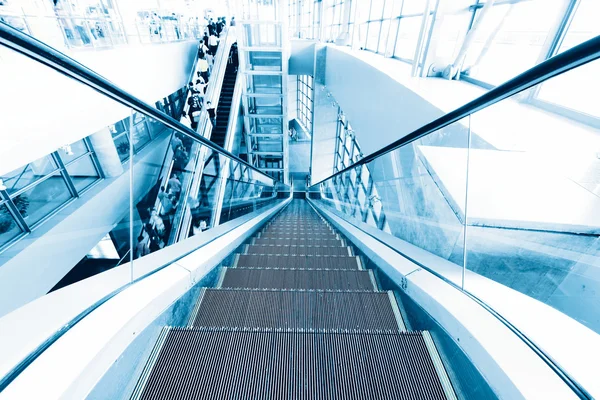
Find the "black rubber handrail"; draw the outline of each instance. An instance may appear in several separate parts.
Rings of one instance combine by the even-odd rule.
[[[200,135],[192,129],[185,126],[178,121],[153,107],[115,85],[102,76],[52,47],[0,21],[0,44],[41,63],[64,75],[76,80],[119,103],[135,110],[196,141],[216,152],[247,166],[252,170],[276,184],[277,180],[267,175],[252,165]]]
[[[311,185],[312,187],[374,160],[405,145],[437,131],[462,119],[474,113],[530,88],[556,76],[600,58],[600,35],[551,58],[539,64],[455,110],[448,113],[369,155],[340,171]]]

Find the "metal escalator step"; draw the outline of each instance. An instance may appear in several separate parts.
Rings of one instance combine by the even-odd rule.
[[[336,234],[333,231],[313,232],[308,231],[304,232],[271,232],[265,231],[260,233],[258,237],[265,238],[275,238],[273,239],[282,238],[286,238],[291,237],[300,239],[307,238],[313,238],[317,239],[322,238],[324,239],[329,238],[337,238]]]
[[[360,333],[265,332],[232,331],[180,328],[172,328],[168,333],[165,342],[143,389],[137,390],[135,399],[305,399],[374,399],[441,400],[455,398],[452,388],[445,388],[437,373],[422,332],[364,334]]]
[[[198,327],[262,329],[307,330],[330,330],[384,331],[391,332],[402,330],[403,324],[396,319],[396,314],[391,302],[392,297],[386,292],[342,292],[308,291],[254,290],[206,289],[192,325]]]
[[[291,255],[302,255],[325,256],[353,256],[352,249],[347,246],[300,246],[296,245],[288,246],[260,245],[247,245],[246,254],[268,254]]]
[[[357,256],[318,257],[308,256],[292,256],[270,255],[259,255],[237,254],[233,267],[238,267],[261,268],[268,266],[275,268],[317,269],[342,269],[355,270],[362,269],[362,265]]]
[[[226,288],[284,289],[325,290],[342,290],[373,291],[377,290],[372,271],[362,270],[323,270],[279,269],[251,269],[239,268],[223,268],[219,287]]]
[[[254,240],[252,244],[259,245],[271,245],[290,246],[294,245],[303,246],[346,246],[342,240],[333,238],[322,238],[308,237],[296,238],[292,237],[272,238],[265,238],[259,237]]]

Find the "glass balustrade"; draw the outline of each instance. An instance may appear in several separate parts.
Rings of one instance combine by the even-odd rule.
[[[365,163],[358,163],[312,187],[311,196],[317,204],[391,246],[409,258],[488,306],[576,377],[588,366],[593,364],[595,355],[581,352],[582,346],[597,348],[600,330],[600,125],[593,112],[585,119],[574,119],[524,104],[523,100],[548,87],[562,86],[564,99],[578,97],[578,103],[591,107],[598,102],[597,82],[586,78],[593,71],[600,72],[599,59],[545,81]],[[555,340],[557,336],[547,334],[550,328],[561,337],[578,337],[582,342],[575,344]]]
[[[195,247],[189,243],[168,253],[163,250],[186,241],[202,243],[213,228],[272,205],[290,195],[281,193],[275,180],[230,155],[214,149],[191,135],[179,130],[141,111],[126,106],[79,82],[5,47],[0,47],[0,57],[7,62],[7,74],[20,82],[3,94],[0,104],[6,111],[12,103],[25,102],[32,92],[43,106],[32,114],[32,109],[20,109],[4,115],[0,122],[0,130],[11,133],[0,138],[0,294],[0,316],[4,316],[61,289],[73,290],[73,309],[48,310],[48,318],[60,321],[59,314],[70,313],[81,305],[80,313],[100,298],[96,295],[101,291],[105,295],[192,251]],[[155,106],[173,123],[182,116],[188,94],[188,88],[183,88],[162,99],[157,99]],[[88,293],[78,292],[74,284],[88,278],[98,282],[95,291]],[[197,125],[197,132],[210,133],[208,115],[203,111]],[[20,71],[35,75],[37,80],[20,79]],[[65,93],[58,105],[55,100],[57,92]],[[0,364],[0,376],[7,372]],[[47,83],[40,86],[38,79]]]

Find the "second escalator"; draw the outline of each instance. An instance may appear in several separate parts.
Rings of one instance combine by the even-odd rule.
[[[232,46],[230,50],[229,59],[226,69],[218,103],[216,119],[216,126],[214,126],[211,135],[211,141],[220,146],[224,147],[226,139],[229,118],[232,105],[233,95],[236,82],[237,72],[237,67],[236,63],[232,61],[236,59],[233,52],[236,52],[236,46]]]

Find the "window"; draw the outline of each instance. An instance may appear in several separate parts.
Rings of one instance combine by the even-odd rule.
[[[278,97],[268,96],[270,97],[248,97],[248,111],[250,114],[257,115],[261,114],[268,115],[282,115],[283,111],[283,102],[282,98]]]
[[[101,176],[94,159],[95,156],[92,151],[86,140],[83,139],[56,151],[65,167],[66,171],[76,190],[79,194],[99,180]]]
[[[553,28],[560,23],[561,15],[564,10],[565,0],[532,0],[530,1],[520,1],[511,3],[499,2],[492,7],[482,21],[478,21],[482,10],[475,10],[475,23],[481,22],[475,39],[468,51],[463,70],[469,76],[493,85],[498,85],[534,66],[540,58]]]
[[[1,198],[5,201],[0,220],[8,221],[14,218],[8,218],[17,210],[20,216],[28,226],[32,227],[50,215],[76,195],[69,189],[67,173],[62,170],[57,159],[58,155],[56,152],[34,161],[1,177],[6,187],[1,193]],[[5,222],[9,232],[17,228],[10,223]]]
[[[598,105],[600,101],[600,61],[595,61],[581,67],[563,74],[542,84],[537,97],[543,101],[600,119],[600,111]],[[600,25],[596,19],[600,14],[600,2],[593,0],[582,0],[574,16],[568,29],[564,35],[562,42],[556,53],[560,53],[569,49],[600,34]]]
[[[298,120],[303,126],[309,134],[312,134],[313,106],[313,77],[309,75],[299,75],[297,81],[297,114]]]
[[[346,6],[351,6],[351,0],[332,0],[324,4],[324,17],[323,21],[325,34],[324,41],[329,41],[333,42],[344,32],[348,32],[348,21],[344,21],[344,10]]]
[[[30,231],[39,223],[55,213],[58,209],[80,194],[94,183],[101,179],[101,175],[95,161],[95,156],[85,138],[69,145],[64,146],[52,153],[31,162],[25,166],[10,172],[1,177],[7,189],[0,191],[0,248],[21,235]]]
[[[264,94],[282,94],[282,77],[279,75],[248,75],[248,77],[246,80],[248,86],[247,89],[247,93]]]
[[[247,57],[246,66],[246,70],[257,71],[282,71],[282,65],[281,52],[252,51],[249,51],[245,53]]]
[[[341,110],[338,110],[338,120],[334,160],[334,173],[338,172],[359,161],[363,156],[359,146],[356,140],[354,132],[348,120]]]
[[[0,202],[0,248],[8,244],[23,234],[23,230],[19,227],[14,217],[9,209],[6,201],[4,202]],[[23,204],[19,202],[15,206],[23,208]]]
[[[413,17],[409,17],[400,19],[396,42],[394,52],[394,56],[404,60],[413,61],[418,41],[423,16],[417,16]]]

